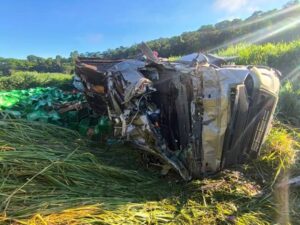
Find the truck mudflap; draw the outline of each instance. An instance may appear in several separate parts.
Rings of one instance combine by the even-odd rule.
[[[261,146],[268,131],[277,102],[279,86],[278,72],[270,68],[247,66],[217,66],[216,62],[226,61],[214,56],[214,65],[209,62],[212,57],[196,54],[197,58],[192,60],[192,54],[176,62],[170,62],[157,58],[146,45],[141,45],[142,56],[137,59],[111,60],[105,60],[98,58],[78,58],[76,62],[76,74],[80,79],[87,99],[91,107],[97,114],[108,116],[113,125],[113,136],[133,144],[138,148],[155,156],[164,164],[168,164],[186,180],[194,178],[200,178],[236,164],[243,163],[251,157],[257,157]]]

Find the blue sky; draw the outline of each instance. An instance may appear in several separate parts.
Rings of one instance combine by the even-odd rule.
[[[0,0],[0,56],[5,57],[25,58],[31,54],[44,57],[53,57],[57,55],[68,56],[71,51],[90,52],[100,51],[121,46],[129,46],[133,44],[163,37],[169,37],[181,34],[182,32],[195,30],[206,24],[214,24],[225,19],[242,18],[248,17],[256,10],[268,10],[281,7],[288,1],[276,0],[187,0],[138,0],[134,1],[126,0],[25,0]]]

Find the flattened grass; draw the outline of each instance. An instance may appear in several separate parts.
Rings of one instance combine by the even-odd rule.
[[[159,172],[151,168],[145,168],[140,161],[138,152],[128,147],[116,146],[110,149],[102,148],[82,139],[76,132],[52,125],[13,120],[0,120],[0,185],[1,219],[2,223],[28,224],[32,225],[47,224],[220,224],[272,224],[280,220],[280,214],[277,199],[273,192],[284,174],[293,174],[299,172],[300,167],[294,152],[296,136],[280,128],[274,128],[266,143],[260,159],[246,165],[222,172],[213,177],[187,183],[182,181],[177,176],[160,177]],[[291,222],[298,220],[299,204],[299,191],[291,188],[290,207]]]

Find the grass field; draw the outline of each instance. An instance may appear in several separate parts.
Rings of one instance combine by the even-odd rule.
[[[235,64],[246,65],[264,65],[276,68],[276,69],[280,70],[284,78],[285,77],[294,80],[299,80],[300,50],[300,40],[296,40],[298,41],[275,43],[268,43],[260,45],[254,44],[248,44],[244,43],[236,45],[231,46],[225,49],[215,52],[219,55],[226,56],[238,56]]]
[[[58,73],[45,73],[18,71],[9,76],[4,76],[0,77],[0,91],[3,90],[25,89],[29,88],[38,87],[44,87],[53,86],[65,89],[70,89],[71,87],[72,75],[68,74]]]

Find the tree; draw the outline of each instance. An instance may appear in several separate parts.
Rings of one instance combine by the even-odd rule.
[[[288,2],[283,6],[283,8],[287,8],[295,6],[300,4],[300,1],[298,0],[292,0]]]
[[[197,30],[200,31],[211,31],[215,29],[216,28],[212,25],[203,25]]]
[[[33,55],[28,55],[27,58],[28,61],[31,62],[37,62],[38,61],[38,57],[39,59],[40,57]]]
[[[70,58],[73,59],[71,60],[75,62],[75,60],[79,55],[78,51],[72,51],[70,54]]]
[[[62,61],[62,57],[59,55],[58,54],[55,58],[55,61],[57,65],[61,66]]]

